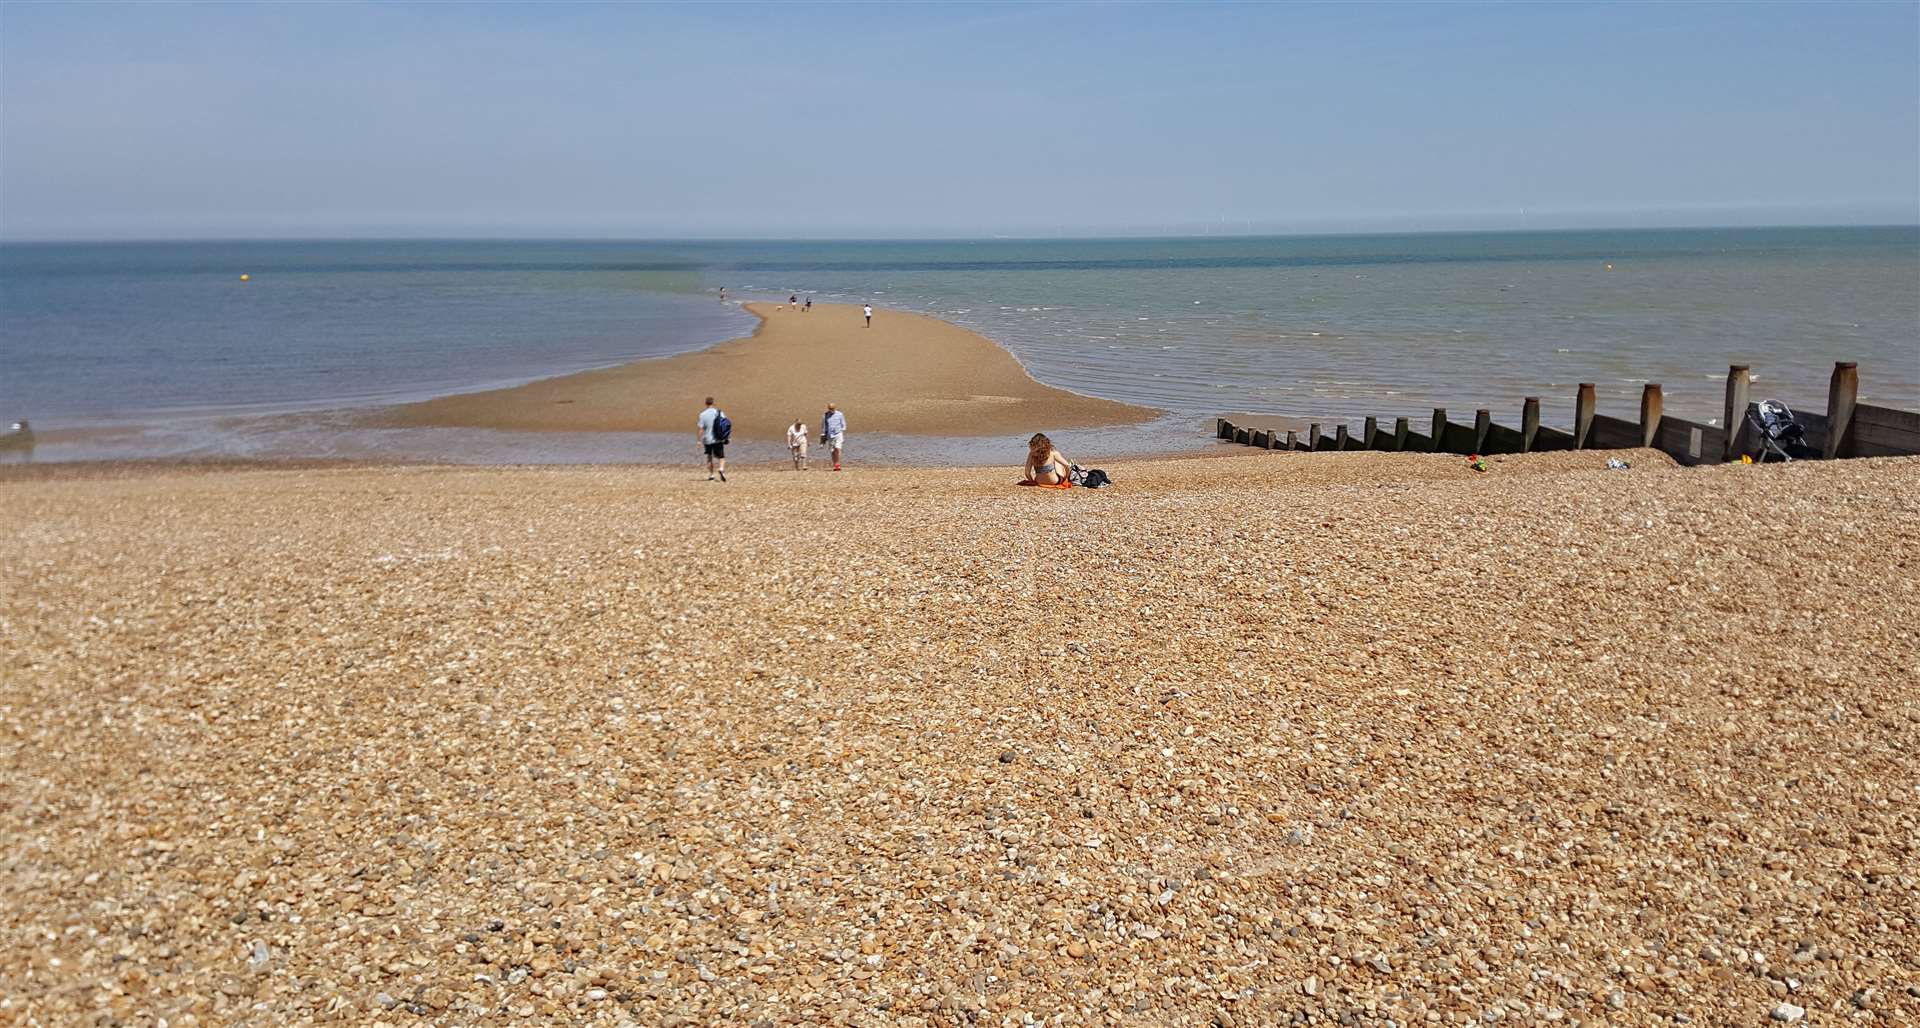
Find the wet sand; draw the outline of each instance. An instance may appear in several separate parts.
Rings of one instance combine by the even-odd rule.
[[[1010,469],[745,471],[723,486],[688,468],[369,468],[180,472],[7,481],[0,511],[0,640],[0,1022],[848,1025],[1761,1024],[1785,1001],[1822,1023],[1920,1023],[1914,844],[1920,782],[1919,458],[1683,469],[1650,450],[1498,456],[1479,474],[1452,455],[1252,453],[1227,458],[1115,462],[1113,491],[1016,489]]]
[[[821,411],[830,400],[847,413],[850,434],[877,432],[940,436],[983,436],[1143,423],[1161,415],[1158,410],[1088,397],[1039,383],[1004,349],[977,334],[930,317],[877,308],[871,329],[863,325],[859,306],[819,304],[810,312],[755,302],[744,307],[762,320],[754,334],[696,352],[553,378],[515,387],[446,397],[369,412],[360,423],[375,427],[461,427],[526,431],[691,432],[704,398],[712,395],[733,421],[735,437],[776,441],[799,418],[817,435]]]

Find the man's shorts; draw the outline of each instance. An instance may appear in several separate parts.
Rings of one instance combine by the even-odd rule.
[[[843,450],[845,433],[835,433],[830,436],[829,441],[831,448],[838,450]]]
[[[725,443],[707,443],[703,445],[705,454],[708,458],[725,459]]]

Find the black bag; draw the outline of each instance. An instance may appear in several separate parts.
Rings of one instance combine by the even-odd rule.
[[[1070,480],[1074,485],[1092,489],[1098,489],[1112,486],[1112,481],[1105,471],[1098,469],[1086,469],[1074,464],[1070,469]]]
[[[716,444],[723,445],[730,441],[731,421],[724,413],[719,413],[713,424],[712,431]]]

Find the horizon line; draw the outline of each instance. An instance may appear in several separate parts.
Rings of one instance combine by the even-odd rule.
[[[1785,222],[1770,224],[1681,224],[1654,226],[1572,225],[1539,228],[1531,227],[1380,230],[1351,230],[1145,234],[1092,232],[1045,235],[1007,234],[971,235],[962,234],[882,235],[715,235],[711,236],[647,235],[480,234],[468,235],[422,234],[315,235],[95,236],[7,238],[0,234],[0,246],[141,244],[379,242],[570,242],[645,243],[845,243],[1129,241],[1485,235],[1531,235],[1570,232],[1650,233],[1684,231],[1756,232],[1789,229],[1839,229],[1862,230],[1920,229],[1920,219],[1904,222]]]

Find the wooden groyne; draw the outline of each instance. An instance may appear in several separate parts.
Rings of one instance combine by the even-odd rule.
[[[1357,434],[1341,422],[1327,435],[1321,423],[1310,423],[1305,432],[1251,429],[1217,418],[1217,437],[1261,449],[1310,452],[1360,450],[1494,455],[1558,450],[1648,448],[1660,449],[1684,465],[1720,463],[1758,455],[1763,448],[1747,412],[1758,406],[1750,400],[1749,366],[1732,365],[1727,376],[1723,424],[1709,425],[1665,415],[1661,384],[1644,385],[1637,421],[1597,413],[1595,384],[1582,382],[1576,391],[1572,432],[1540,424],[1540,398],[1525,398],[1518,429],[1493,422],[1489,408],[1476,410],[1472,424],[1451,420],[1445,408],[1434,408],[1431,423],[1415,426],[1409,417],[1396,418],[1390,428],[1368,416]],[[1826,459],[1920,454],[1920,413],[1859,403],[1857,364],[1837,361],[1831,379],[1826,414],[1795,410],[1807,445]]]

